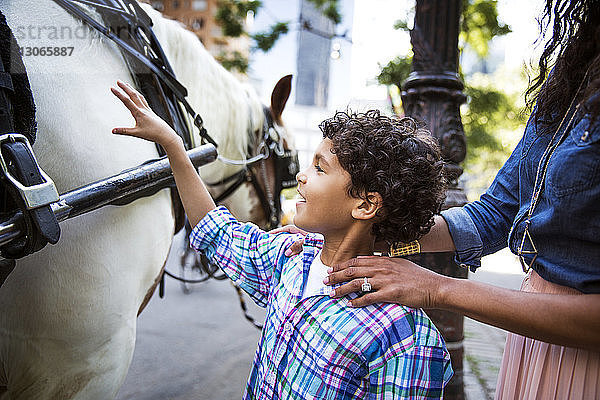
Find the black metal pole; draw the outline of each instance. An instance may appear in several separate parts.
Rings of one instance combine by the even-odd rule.
[[[166,156],[127,170],[113,176],[84,186],[62,194],[58,202],[51,204],[51,208],[59,222],[66,220],[111,204],[124,205],[140,197],[151,195],[161,189],[174,186],[174,179],[169,162]],[[17,212],[12,218],[0,224],[0,247],[22,234],[23,217],[21,212]],[[216,148],[210,143],[187,151],[188,156],[195,167],[207,164],[215,160],[217,156]]]
[[[450,183],[444,208],[464,205],[467,200],[463,190],[458,187],[457,181],[463,170],[458,164],[464,160],[466,153],[466,142],[460,115],[459,108],[466,98],[462,91],[463,84],[458,75],[458,39],[462,0],[417,0],[414,27],[411,33],[411,41],[414,53],[412,71],[402,88],[402,100],[406,115],[425,122],[432,133],[439,141],[447,166],[446,170]],[[452,312],[435,310],[426,310],[443,335],[450,351],[455,374],[445,391],[444,399],[464,399],[463,370],[463,316]],[[453,277],[468,278],[468,270],[455,265],[453,253],[430,253],[410,258],[414,261],[435,271]]]

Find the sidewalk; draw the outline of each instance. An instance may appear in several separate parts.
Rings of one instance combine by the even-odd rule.
[[[507,332],[501,329],[475,321],[469,318],[464,319],[464,359],[463,363],[465,396],[466,400],[493,400],[495,392],[497,377],[502,358]],[[475,273],[469,273],[469,279],[487,283],[507,288],[518,289],[524,276],[519,263],[516,258],[505,249],[497,254],[486,257],[482,261],[482,267]]]

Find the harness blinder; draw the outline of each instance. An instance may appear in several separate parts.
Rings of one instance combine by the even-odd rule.
[[[47,243],[56,244],[60,236],[60,227],[49,204],[59,200],[58,192],[53,182],[39,167],[30,144],[35,138],[35,109],[23,62],[17,50],[19,48],[15,38],[7,24],[4,16],[0,11],[0,51],[2,58],[0,62],[0,180],[0,216],[11,217],[17,208],[24,218],[23,229],[25,233],[0,248],[0,256],[6,259],[18,259],[42,249]],[[13,101],[17,87],[26,93],[25,98],[20,100],[18,110],[21,115],[13,115]],[[16,127],[23,129],[23,134],[14,133]],[[18,84],[13,82],[13,72]],[[24,121],[28,116],[31,121]]]

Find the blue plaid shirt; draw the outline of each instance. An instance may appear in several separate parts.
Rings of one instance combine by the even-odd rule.
[[[302,295],[312,261],[323,244],[321,236],[310,234],[305,237],[303,253],[287,258],[283,251],[301,236],[284,233],[272,236],[250,223],[240,223],[222,206],[211,211],[193,230],[190,236],[191,247],[203,252],[260,305],[267,308],[266,319],[243,399],[437,399],[443,397],[443,389],[453,374],[449,355],[441,336],[423,310],[392,304],[378,304],[362,308],[347,307],[347,299],[334,299],[326,295],[328,288],[324,287],[321,293],[302,300]]]

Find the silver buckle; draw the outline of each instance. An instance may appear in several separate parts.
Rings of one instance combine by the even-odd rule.
[[[29,186],[25,186],[9,173],[5,160],[0,151],[0,167],[2,172],[17,189],[29,210],[45,206],[58,201],[59,195],[55,185],[51,178],[41,169],[33,152],[33,150],[28,140],[25,136],[18,134],[6,134],[0,136],[0,147],[3,143],[10,142],[21,142],[26,145],[34,160],[45,182],[40,184]]]

